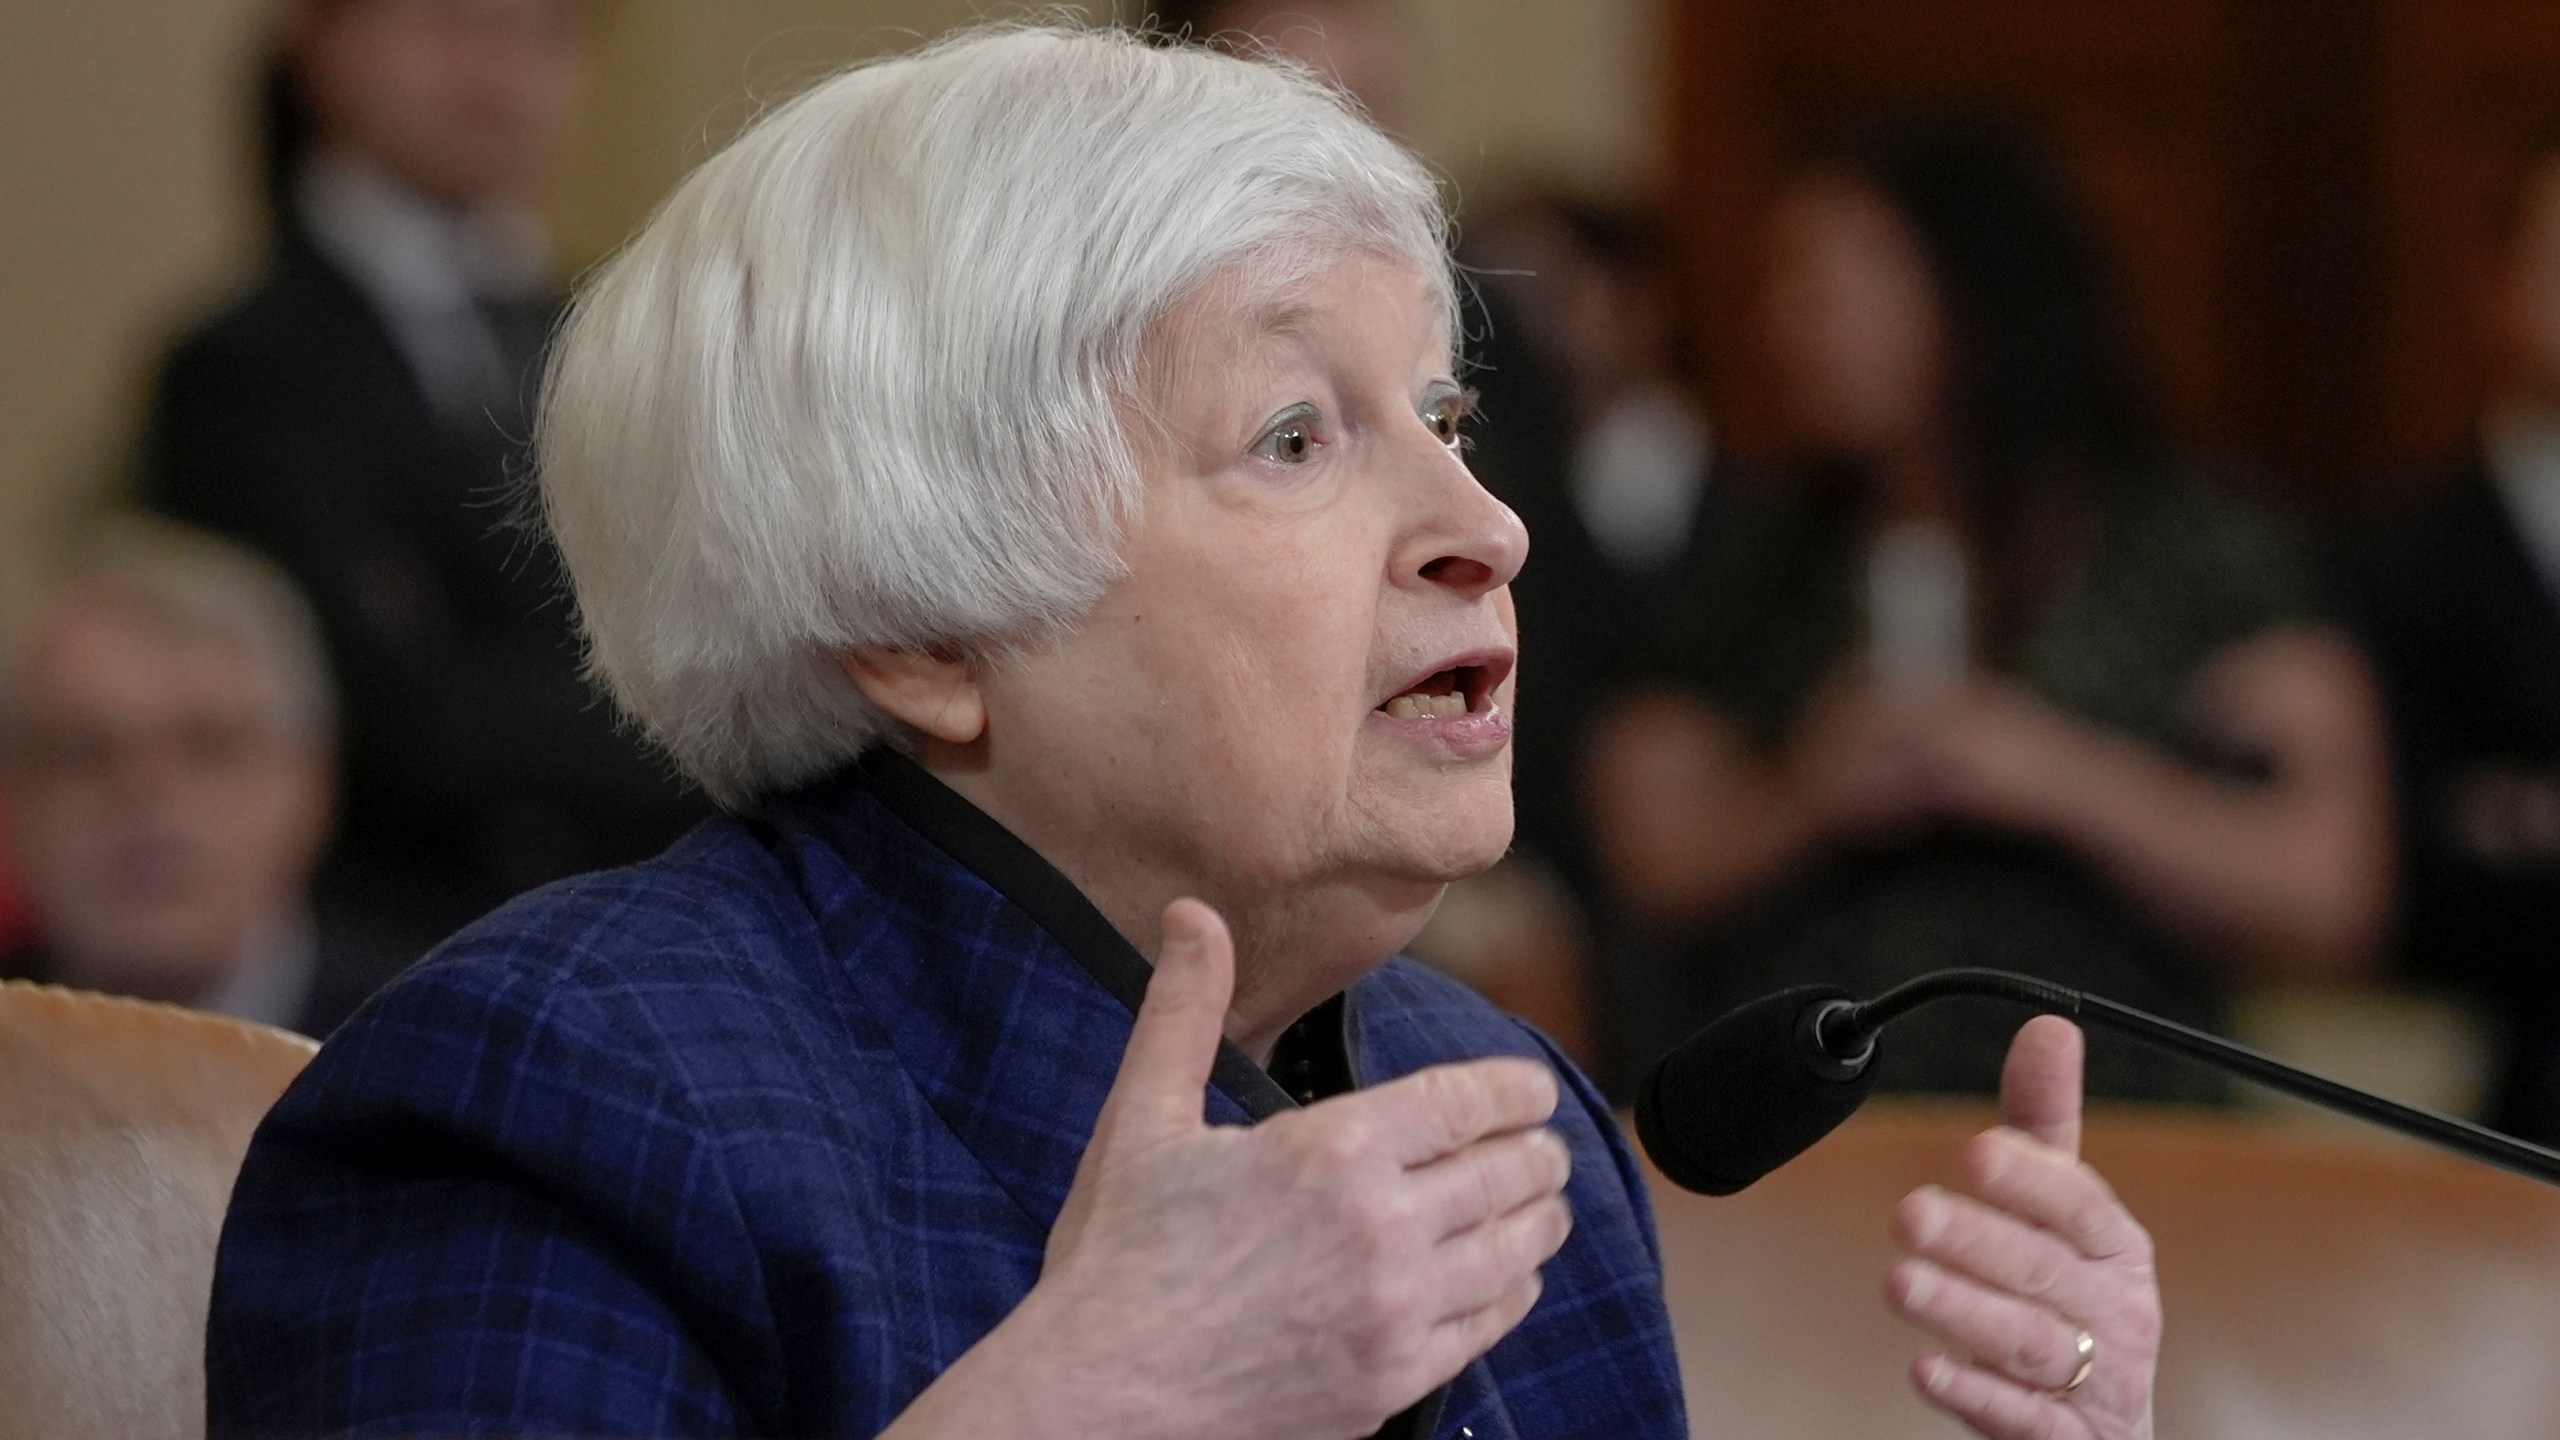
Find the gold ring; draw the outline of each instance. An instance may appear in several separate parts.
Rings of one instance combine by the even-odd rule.
[[[2094,1371],[2097,1349],[2097,1339],[2088,1329],[2082,1328],[2076,1333],[2075,1348],[2080,1362],[2075,1372],[2055,1393],[2059,1395],[2068,1396],[2080,1389],[2089,1379]]]

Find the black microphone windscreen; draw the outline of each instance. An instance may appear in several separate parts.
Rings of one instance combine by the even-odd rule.
[[[1731,1011],[1661,1058],[1644,1080],[1634,1111],[1643,1148],[1665,1176],[1688,1190],[1719,1196],[1734,1194],[1811,1147],[1857,1110],[1874,1087],[1877,1067],[1868,1062],[1847,1079],[1826,1078],[1799,1034],[1814,1009],[1828,1001],[1853,998],[1835,986],[1805,986],[1767,996]]]

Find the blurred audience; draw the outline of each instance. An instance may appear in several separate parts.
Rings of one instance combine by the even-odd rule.
[[[1528,525],[1537,554],[1513,587],[1534,688],[1525,694],[1516,745],[1521,845],[1556,865],[1585,902],[1598,900],[1595,871],[1574,781],[1590,725],[1614,690],[1664,676],[1666,660],[1657,622],[1693,584],[1712,522],[1716,453],[1704,410],[1681,371],[1676,296],[1663,241],[1648,219],[1636,212],[1541,192],[1493,206],[1468,227],[1466,255],[1498,325],[1474,380],[1485,395],[1494,439],[1525,452],[1486,463],[1486,479]],[[1552,434],[1522,437],[1523,419]],[[1530,384],[1547,393],[1535,399],[1519,392]]]
[[[12,827],[35,924],[32,938],[0,955],[0,973],[202,1008],[324,1036],[407,957],[359,945],[315,920],[307,889],[334,807],[334,700],[316,624],[287,579],[267,563],[225,543],[155,521],[114,521],[92,538],[39,599],[29,625],[0,668],[0,770],[12,799]]]
[[[2546,1143],[2560,1143],[2560,966],[2551,959],[2560,929],[2560,134],[2518,176],[2490,329],[2503,364],[2498,391],[2479,420],[2477,447],[2423,510],[2393,517],[2351,555],[2345,571],[2352,615],[2377,667],[2392,724],[2404,873],[2402,948],[2416,976],[2476,988],[2508,1028],[2508,1059],[2490,1106],[2493,1124]]]
[[[267,177],[274,232],[266,270],[246,296],[183,340],[159,377],[146,444],[144,494],[157,509],[236,538],[280,562],[316,604],[346,700],[347,813],[328,888],[426,940],[532,883],[645,854],[671,838],[699,811],[580,681],[573,627],[553,556],[518,515],[510,468],[519,465],[543,347],[559,305],[532,202],[573,97],[583,46],[582,0],[296,0],[287,11],[267,97]]]
[[[1584,936],[1585,947],[1557,955],[1550,968],[1576,968],[1603,1015],[1647,1005],[1645,983],[1657,968],[1639,953],[1645,941],[1622,924],[1589,832],[1578,781],[1594,724],[1624,690],[1677,676],[1661,621],[1697,583],[1720,492],[1731,483],[1701,403],[1683,372],[1676,282],[1661,227],[1645,212],[1535,189],[1485,207],[1468,222],[1463,257],[1474,271],[1483,309],[1472,373],[1483,417],[1473,461],[1482,480],[1520,514],[1533,536],[1533,558],[1514,584],[1526,669],[1515,738],[1516,888],[1534,877],[1562,882],[1555,902],[1580,913],[1513,933]],[[1653,1057],[1627,1049],[1623,1029],[1600,1025],[1586,1060],[1614,1086]],[[1462,913],[1474,897],[1463,888],[1452,893],[1453,927],[1486,932]]]
[[[1764,313],[1768,359],[1802,455],[1782,488],[1722,495],[1702,576],[1673,626],[1684,685],[1609,703],[1591,757],[1589,798],[1614,885],[1665,959],[1647,1002],[1613,1016],[1640,1054],[1764,990],[1825,980],[1866,994],[1941,965],[1988,965],[2038,974],[2201,1025],[2216,1024],[2233,974],[2348,975],[2374,965],[2387,915],[2391,862],[2384,741],[2370,680],[2352,645],[2322,619],[2305,566],[2283,535],[2165,455],[2091,236],[2059,176],[2028,145],[1989,127],[1916,124],[1881,130],[1817,156],[1788,183],[1774,216]],[[1893,1089],[1991,1092],[2011,1012],[1948,1005],[1898,1028],[1883,1065]],[[2124,1098],[2213,1098],[2220,1088],[2189,1067],[2102,1041],[2091,1056],[2092,1091]]]

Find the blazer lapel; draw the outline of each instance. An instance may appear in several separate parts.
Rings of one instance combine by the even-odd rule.
[[[769,820],[795,843],[804,884],[829,942],[935,1111],[1045,1237],[1058,1216],[1128,1043],[1152,968],[1063,875],[1020,840],[905,757],[877,748],[844,774],[777,808]],[[1215,1124],[1248,1124],[1296,1106],[1288,1094],[1233,1044],[1222,1042],[1204,1098],[1204,1118]],[[1435,1430],[1447,1392],[1443,1388],[1394,1419],[1379,1437],[1427,1436]],[[1356,1038],[1358,1021],[1347,996],[1341,1023]],[[1360,1065],[1356,1042],[1349,1054],[1356,1078]]]
[[[1127,1045],[1150,968],[1072,885],[1008,832],[903,757],[879,751],[851,772],[775,807],[767,817],[789,844],[828,943],[939,1116],[1044,1233],[1055,1221]],[[1242,1052],[1223,1046],[1203,1108],[1211,1123],[1247,1123],[1293,1104]]]

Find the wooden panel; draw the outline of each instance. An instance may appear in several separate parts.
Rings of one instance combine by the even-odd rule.
[[[2235,122],[2228,71],[2236,50],[2225,5],[2189,0],[2103,6],[2034,0],[1803,0],[1789,4],[1697,0],[1682,40],[1692,60],[1678,105],[1681,229],[1690,248],[1720,401],[1746,439],[1765,443],[1767,397],[1751,390],[1749,297],[1756,283],[1758,218],[1787,149],[1870,115],[1978,106],[2021,117],[2056,143],[2098,216],[2143,338],[2157,357],[2175,430],[2190,441],[2217,442],[2240,428],[2234,396],[2235,343],[2219,300],[2233,284],[2230,209],[2235,170],[2227,138]]]
[[[2396,0],[2385,10],[2380,87],[2379,183],[2384,286],[2376,301],[2382,338],[2378,368],[2386,401],[2380,445],[2382,463],[2396,471],[2441,459],[2464,446],[2492,364],[2485,323],[2498,252],[2499,216],[2517,173],[2534,144],[2560,140],[2560,7],[2547,0]]]
[[[2544,29],[2560,9],[2534,0],[2326,0],[2318,6],[2267,0],[1694,0],[1680,10],[1673,183],[1717,394],[1745,447],[1767,444],[1767,396],[1755,393],[1748,305],[1757,257],[1751,241],[1778,157],[1793,140],[1866,116],[1917,107],[1975,106],[2020,116],[2054,143],[2074,172],[2118,270],[2138,338],[2147,344],[2174,436],[2191,446],[2239,457],[2295,493],[2346,501],[2363,492],[2385,435],[2408,429],[2389,397],[2412,368],[2442,366],[2442,340],[2385,375],[2374,362],[2392,329],[2383,321],[2384,268],[2407,262],[2384,244],[2378,136],[2402,111],[2384,112],[2383,54],[2421,31],[2440,50],[2447,35],[2496,29],[2445,19],[2446,11],[2533,11]],[[2509,72],[2543,76],[2541,91],[2560,97],[2560,70],[2499,41]],[[2395,233],[2402,247],[2425,246],[2423,222]]]

